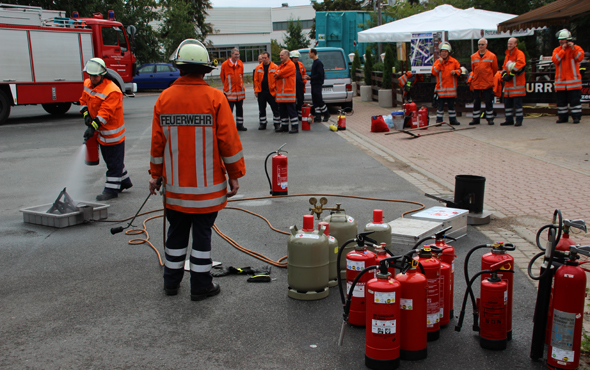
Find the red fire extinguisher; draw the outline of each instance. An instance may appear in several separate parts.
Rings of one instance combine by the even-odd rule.
[[[386,243],[382,243],[379,245],[375,245],[374,250],[374,251],[376,258],[375,264],[377,265],[379,264],[381,260],[388,258],[392,256],[391,252],[386,248]],[[388,271],[393,275],[391,276],[395,276],[395,268],[391,266],[390,266]]]
[[[84,141],[86,147],[85,160],[85,164],[89,166],[94,166],[99,164],[99,150],[97,137],[99,133],[95,131],[94,135]]]
[[[417,119],[418,127],[427,127],[429,123],[428,111],[426,107],[422,106],[418,112],[418,117]]]
[[[311,114],[311,106],[307,104],[303,104],[302,107],[302,130],[310,130],[310,125],[313,121],[313,117]]]
[[[551,335],[547,352],[547,366],[552,369],[577,369],[579,365],[583,318],[586,292],[586,274],[577,261],[580,253],[590,256],[590,246],[580,247],[570,246],[570,252],[569,259],[556,270],[554,278],[554,296],[552,314],[552,326]]]
[[[265,160],[265,172],[269,183],[270,189],[270,194],[274,196],[279,195],[288,195],[288,183],[287,179],[288,171],[288,157],[280,153],[289,153],[281,149],[287,144],[285,143],[276,151],[272,152],[268,154]],[[272,182],[269,176],[267,169],[267,162],[269,157],[274,154],[275,154],[272,158]]]
[[[480,297],[477,304],[473,305],[474,319],[476,321],[479,315],[479,324],[480,346],[483,348],[493,350],[502,350],[506,348],[508,339],[507,326],[508,286],[506,281],[498,276],[498,270],[503,269],[503,273],[513,273],[512,266],[509,267],[510,263],[505,261],[500,261],[486,269],[479,272],[469,281],[464,297],[458,324],[454,329],[460,332],[463,322],[467,300],[472,290],[471,286],[480,276],[489,275],[489,277],[481,280],[480,291]],[[477,310],[478,315],[474,314]]]
[[[441,325],[447,325],[454,316],[454,305],[453,301],[454,295],[454,261],[456,256],[454,247],[446,243],[444,239],[457,240],[444,234],[453,227],[448,227],[435,234],[435,244],[431,245],[436,257],[442,262],[449,265],[450,269],[450,276],[445,281],[445,296],[443,317],[441,320]]]
[[[440,310],[442,306],[440,300],[441,296],[440,292],[441,262],[437,259],[433,257],[432,251],[429,246],[425,246],[418,250],[418,256],[413,258],[421,263],[425,272],[424,274],[427,279],[427,335],[427,341],[433,341],[439,339],[440,335]]]
[[[402,105],[403,111],[404,109],[404,114],[406,118],[410,117],[410,124],[411,128],[418,128],[417,119],[417,107],[416,103],[412,102],[408,103],[406,103]],[[404,127],[406,126],[404,123]]]

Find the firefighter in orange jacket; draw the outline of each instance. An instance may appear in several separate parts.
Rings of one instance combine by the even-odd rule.
[[[238,131],[247,131],[247,129],[244,125],[243,112],[243,101],[245,98],[245,89],[243,83],[243,78],[244,70],[242,61],[239,58],[240,56],[238,48],[234,48],[231,52],[231,58],[222,63],[220,74],[220,78],[224,85],[223,91],[226,96],[232,111],[235,105],[236,109],[236,123]]]
[[[276,92],[276,102],[278,103],[281,121],[281,126],[274,132],[281,132],[298,133],[298,120],[296,108],[296,93],[295,89],[296,75],[296,68],[294,64],[290,59],[288,50],[282,50],[280,53],[281,64],[275,76]],[[291,123],[291,130],[289,130],[289,123]]]
[[[452,125],[457,125],[461,124],[457,120],[454,104],[457,93],[458,76],[462,73],[459,62],[454,58],[450,56],[452,49],[450,43],[446,42],[442,42],[440,46],[440,58],[434,64],[432,68],[432,74],[436,76],[437,82],[435,90],[438,96],[438,105],[436,123],[443,123],[444,108],[445,102],[448,106],[449,123]]]
[[[290,52],[290,57],[296,68],[296,108],[299,120],[302,121],[302,108],[304,100],[304,96],[306,89],[306,79],[307,77],[306,70],[302,62],[298,61],[301,56],[299,52],[295,50]]]
[[[494,82],[494,76],[498,70],[498,67],[496,55],[487,50],[487,40],[483,38],[478,41],[478,51],[471,56],[471,68],[473,73],[473,77],[471,83],[475,96],[473,112],[473,120],[468,124],[475,125],[480,123],[481,105],[482,99],[485,103],[486,107],[485,115],[489,125],[493,125],[494,113],[493,104],[494,96],[493,92]]]
[[[275,74],[278,70],[278,66],[270,60],[270,56],[268,52],[264,51],[261,55],[262,62],[257,66],[254,72],[254,84],[255,94],[258,100],[260,125],[259,126],[259,130],[265,130],[267,125],[266,112],[266,104],[270,105],[273,113],[273,120],[274,128],[277,129],[280,127],[280,118],[278,106],[275,99],[276,92],[275,79]]]
[[[582,115],[581,97],[582,79],[579,69],[579,63],[584,59],[584,52],[582,48],[574,44],[571,34],[567,29],[563,29],[557,34],[560,45],[553,52],[552,60],[556,68],[555,83],[557,109],[558,111],[558,119],[556,123],[564,123],[568,121],[568,103],[570,113],[575,124],[579,123]]]
[[[523,113],[523,98],[526,94],[526,80],[524,72],[526,64],[526,59],[524,53],[517,48],[517,39],[513,37],[508,40],[505,60],[503,65],[502,76],[504,83],[504,100],[506,121],[500,124],[502,126],[513,125],[518,126],[522,126],[524,116]]]
[[[107,167],[105,186],[103,192],[96,197],[97,200],[102,201],[116,198],[121,191],[131,188],[132,184],[124,164],[125,142],[125,129],[123,113],[123,95],[120,89],[110,78],[104,62],[101,58],[92,58],[87,63],[84,70],[90,77],[84,81],[84,89],[80,100],[81,112],[88,127],[84,135],[85,141],[93,137],[96,132],[102,155]]]
[[[206,48],[198,40],[188,39],[180,44],[171,58],[182,75],[172,86],[161,93],[154,107],[150,164],[152,178],[149,182],[150,193],[154,195],[162,183],[165,189],[166,216],[170,225],[165,249],[164,290],[167,295],[177,295],[184,272],[184,267],[191,228],[193,237],[192,250],[190,254],[190,271],[191,300],[196,301],[218,294],[220,290],[219,285],[213,282],[210,272],[212,266],[211,251],[211,231],[218,212],[226,206],[227,198],[236,195],[239,188],[238,178],[243,177],[246,171],[241,142],[228,103],[222,92],[207,85],[203,78],[204,74],[209,73],[213,68]]]

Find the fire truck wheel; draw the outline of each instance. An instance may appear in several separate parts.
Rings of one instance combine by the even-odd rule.
[[[53,115],[62,115],[69,111],[70,107],[71,107],[71,103],[48,103],[46,104],[42,104],[42,106],[46,112],[47,112]]]
[[[2,91],[0,91],[0,125],[4,124],[8,118],[10,113],[11,107],[9,99],[7,95]]]

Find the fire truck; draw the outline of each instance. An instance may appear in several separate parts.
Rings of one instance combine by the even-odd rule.
[[[135,31],[135,26],[128,26],[126,30],[120,22],[115,21],[114,12],[109,10],[108,18],[104,19],[102,14],[94,13],[91,18],[80,18],[74,11],[71,18],[65,16],[65,11],[45,10],[39,7],[0,4],[0,125],[7,121],[12,106],[41,104],[48,113],[56,115],[66,114],[72,104],[77,102],[82,94],[85,75],[83,69],[87,61],[94,57],[103,58],[110,74],[126,96],[133,97],[138,88],[132,82],[136,67],[136,58],[132,51],[132,42]]]

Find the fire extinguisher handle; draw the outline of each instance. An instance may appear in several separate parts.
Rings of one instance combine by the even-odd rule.
[[[516,249],[514,244],[510,243],[507,243],[503,244],[503,249],[506,251],[514,251]]]

